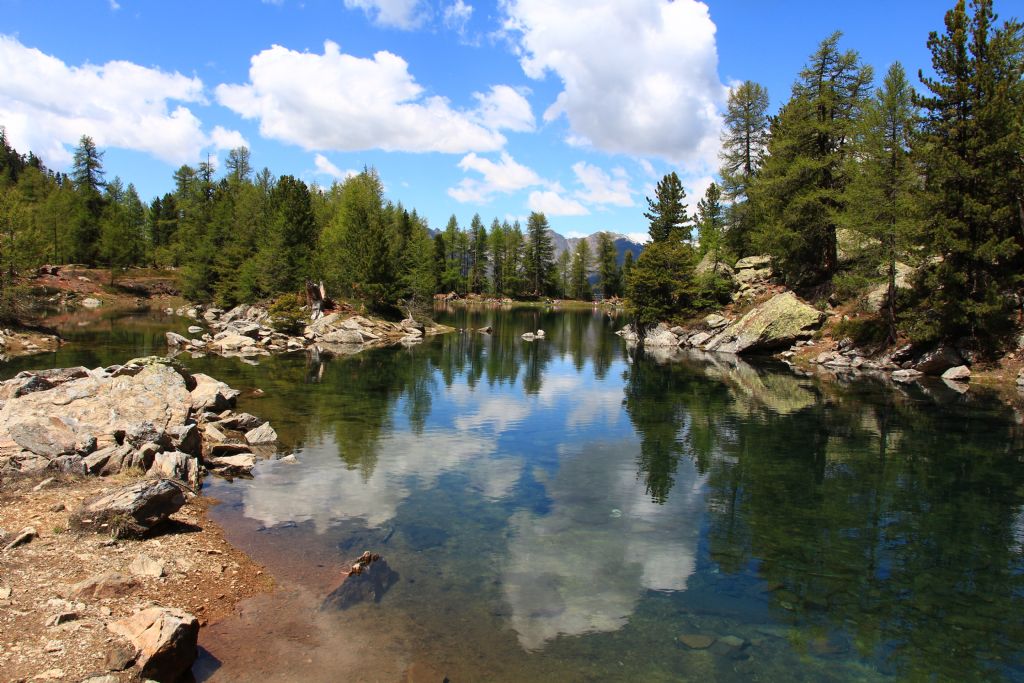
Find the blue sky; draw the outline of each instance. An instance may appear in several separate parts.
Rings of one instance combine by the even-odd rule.
[[[715,173],[720,121],[729,84],[749,78],[769,87],[773,113],[787,97],[795,76],[819,41],[836,28],[845,32],[844,47],[856,49],[880,76],[893,60],[901,60],[910,75],[928,67],[927,32],[940,29],[951,0],[826,3],[801,0],[589,0],[241,0],[214,2],[131,0],[0,0],[0,122],[19,151],[35,150],[52,168],[66,168],[79,135],[89,133],[104,150],[107,173],[134,183],[145,200],[172,188],[171,174],[180,164],[224,157],[231,146],[248,145],[254,165],[324,185],[366,165],[378,168],[390,198],[415,208],[437,228],[454,212],[464,226],[476,211],[485,219],[523,218],[532,210],[544,210],[553,228],[571,237],[605,229],[640,236],[647,230],[642,211],[657,179],[671,170],[679,172],[694,205]],[[1021,14],[1020,5],[1002,0],[995,8],[1004,15]]]

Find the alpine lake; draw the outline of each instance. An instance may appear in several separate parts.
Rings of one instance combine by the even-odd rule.
[[[203,493],[219,501],[210,515],[274,577],[275,591],[242,603],[238,616],[203,628],[195,676],[210,681],[935,681],[1024,680],[1024,429],[1019,411],[983,391],[958,392],[938,381],[899,385],[878,378],[832,379],[801,375],[776,362],[685,352],[637,352],[612,333],[625,322],[590,308],[517,307],[440,309],[435,317],[459,330],[415,344],[331,357],[303,352],[255,359],[178,356],[179,362],[242,390],[238,408],[270,420],[280,435],[279,456],[294,454],[297,461],[261,461],[251,479],[206,478]],[[133,312],[64,323],[59,332],[71,342],[57,352],[0,364],[3,379],[27,368],[120,364],[132,357],[166,354],[165,333],[194,323],[157,312]],[[343,610],[323,608],[324,598],[364,549],[382,555],[398,578],[383,595]],[[523,341],[523,332],[544,329],[543,340]]]

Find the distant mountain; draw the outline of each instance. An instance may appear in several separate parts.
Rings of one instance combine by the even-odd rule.
[[[554,256],[556,261],[563,251],[572,251],[582,239],[587,241],[592,259],[596,261],[598,242],[598,233],[593,233],[585,238],[567,238],[549,229],[548,234],[554,246]],[[634,261],[644,249],[643,244],[639,243],[624,235],[611,233],[617,254],[617,262],[621,268],[627,252],[633,252]]]

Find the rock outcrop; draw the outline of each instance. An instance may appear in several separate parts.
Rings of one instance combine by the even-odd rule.
[[[178,309],[176,314],[206,320],[212,332],[190,339],[172,332],[166,333],[170,353],[214,354],[249,358],[304,349],[347,355],[368,348],[399,343],[410,344],[421,342],[424,337],[452,331],[450,327],[432,323],[428,325],[409,319],[396,323],[351,314],[351,309],[329,313],[309,322],[301,335],[290,335],[274,330],[268,310],[258,306],[240,305],[228,311],[212,308],[202,311],[198,308]]]
[[[186,502],[185,494],[179,484],[167,479],[148,480],[144,479],[120,488],[85,503],[81,509],[71,515],[70,519],[73,529],[102,531],[118,538],[139,538],[181,508]]]
[[[783,292],[751,310],[738,320],[724,327],[701,345],[702,350],[739,354],[774,350],[789,346],[799,339],[809,338],[825,319],[825,314],[801,301],[791,292]]]
[[[155,606],[143,610],[123,619],[111,622],[107,626],[108,630],[128,640],[136,650],[136,663],[142,678],[163,682],[176,681],[190,670],[198,654],[197,647],[199,624],[195,617],[181,610]]]
[[[49,469],[65,473],[107,476],[129,471],[158,479],[175,479],[196,489],[206,469],[235,474],[253,469],[256,451],[271,456],[279,436],[269,423],[249,414],[231,412],[239,392],[207,375],[191,374],[168,359],[144,358],[119,366],[98,369],[74,368],[21,374],[0,384],[0,472],[23,472]],[[246,462],[212,463],[210,457],[248,455]]]

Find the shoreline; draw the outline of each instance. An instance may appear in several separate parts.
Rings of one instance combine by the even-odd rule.
[[[154,604],[193,614],[203,629],[234,615],[241,601],[273,591],[274,582],[262,565],[227,540],[224,531],[207,513],[218,502],[201,494],[191,498],[163,525],[141,539],[112,539],[109,535],[69,529],[72,512],[84,501],[137,479],[120,475],[109,478],[57,475],[47,472],[6,479],[0,489],[0,523],[8,532],[32,525],[39,535],[27,544],[0,554],[0,606],[0,667],[11,680],[87,680],[95,676],[108,676],[105,681],[134,681],[138,671],[124,667],[124,644],[112,638],[106,625]],[[124,580],[109,582],[109,587],[91,596],[76,592],[75,586],[109,572],[117,572]],[[151,562],[140,562],[143,555]]]

